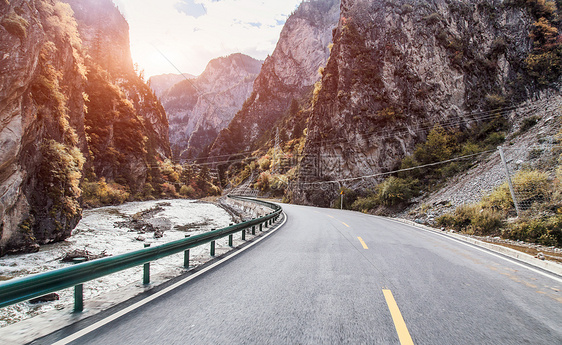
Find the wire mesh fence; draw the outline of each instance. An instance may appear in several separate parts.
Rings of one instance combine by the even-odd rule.
[[[545,143],[526,147],[510,148],[503,148],[506,174],[510,178],[506,181],[511,184],[511,188],[510,193],[515,210],[516,208],[517,215],[539,213],[559,212],[558,207],[561,192],[560,187],[560,180],[562,177],[562,170],[561,166],[562,160],[562,146],[552,143]],[[506,188],[505,184],[498,188]]]

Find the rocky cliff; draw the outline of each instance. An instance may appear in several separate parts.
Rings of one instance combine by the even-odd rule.
[[[537,30],[541,17],[553,20],[556,15],[556,4],[531,1],[497,1],[485,0],[463,1],[398,1],[342,0],[339,24],[334,33],[334,45],[320,84],[313,96],[314,108],[308,124],[308,133],[300,177],[293,189],[295,201],[327,206],[342,185],[336,183],[317,185],[310,182],[342,179],[382,173],[398,168],[403,158],[412,153],[416,144],[424,141],[429,130],[438,122],[447,130],[463,132],[485,124],[503,109],[535,96],[544,88],[555,86],[560,74],[559,56],[540,40],[555,42],[558,30],[548,23],[546,30]],[[345,183],[348,187],[364,190],[380,182],[382,178],[355,179]],[[545,68],[548,80],[536,77],[539,64]],[[544,31],[554,31],[554,37],[545,37]],[[554,57],[548,63],[546,56]]]
[[[332,38],[332,30],[338,23],[340,0],[315,0],[302,3],[294,13],[287,19],[274,52],[266,59],[258,76],[254,83],[253,91],[227,128],[220,132],[210,151],[211,156],[231,154],[257,148],[272,135],[271,131],[275,123],[288,113],[293,100],[299,101],[312,91],[315,83],[320,77],[318,69],[326,64],[330,51],[328,47]],[[295,133],[295,127],[287,128],[287,135],[300,137],[303,133]]]
[[[127,180],[124,184],[136,190],[142,187],[147,176],[146,160],[153,161],[153,157],[170,157],[167,116],[164,109],[153,92],[135,70],[131,59],[128,24],[111,0],[63,0],[71,5],[84,48],[89,57],[86,61],[92,82],[88,84],[91,93],[97,93],[98,97],[88,98],[86,105],[92,109],[86,113],[86,120],[90,122],[86,127],[91,144],[103,157],[98,154],[99,159],[94,159],[95,171],[98,177]],[[115,106],[116,102],[124,103],[123,107]],[[113,147],[118,153],[107,151]],[[125,176],[132,172],[134,176]]]
[[[170,126],[170,140],[174,153],[174,157],[183,159],[194,158],[201,154],[202,150],[214,140],[219,132],[226,127],[251,93],[253,83],[263,62],[240,53],[211,60],[205,70],[199,77],[181,81],[163,93],[161,99],[168,115]]]
[[[84,175],[112,178],[134,171],[134,187],[148,175],[147,161],[150,156],[169,155],[165,113],[148,87],[134,74],[128,46],[128,26],[110,0],[72,1],[38,0],[32,1],[12,0],[0,2],[0,215],[0,256],[8,252],[37,250],[39,244],[62,240],[69,236],[81,217],[81,193],[80,184]],[[97,40],[99,31],[110,30],[113,35],[102,42]],[[114,153],[113,160],[105,159],[101,153]],[[95,60],[97,48],[111,53],[100,54]],[[105,140],[99,133],[101,126],[106,133]]]

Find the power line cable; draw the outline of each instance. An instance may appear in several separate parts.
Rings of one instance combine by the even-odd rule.
[[[330,183],[337,183],[346,182],[368,178],[372,178],[376,177],[389,175],[401,172],[409,171],[417,169],[439,165],[472,157],[478,156],[483,154],[493,152],[497,150],[488,150],[479,153],[457,157],[443,161],[436,162],[413,167],[395,170],[387,172],[368,175],[361,176],[357,177],[333,180],[327,181],[321,181],[305,183],[301,183],[304,185],[310,185]]]

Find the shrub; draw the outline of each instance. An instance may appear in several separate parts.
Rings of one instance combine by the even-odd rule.
[[[154,199],[155,190],[152,184],[150,183],[145,183],[144,187],[143,185],[142,197],[143,199],[152,200]]]
[[[254,187],[263,192],[264,192],[268,191],[270,187],[271,177],[270,173],[268,172],[262,172],[258,178],[257,182],[255,183]]]
[[[483,198],[483,202],[486,208],[491,208],[497,210],[508,210],[513,209],[514,205],[510,192],[509,187],[507,182],[504,182],[503,184],[497,187],[488,195]]]
[[[396,109],[392,107],[387,107],[377,112],[375,118],[380,121],[384,124],[391,123],[395,123],[397,120],[404,119],[404,115],[400,109]]]
[[[264,159],[260,159],[259,164],[261,170],[266,171],[270,169],[271,164],[271,160],[267,158],[262,158]]]
[[[116,183],[107,183],[104,177],[98,181],[92,182],[84,180],[81,185],[84,205],[87,207],[98,207],[108,205],[118,205],[123,203],[129,199],[130,195],[123,186]]]
[[[167,182],[162,184],[162,196],[165,197],[177,197],[178,195],[175,186],[172,184]]]
[[[538,21],[534,23],[531,31],[530,36],[533,40],[533,44],[537,50],[542,50],[550,48],[556,42],[558,35],[558,29],[552,25],[545,17],[541,17]]]
[[[513,240],[520,240],[530,242],[534,242],[550,246],[562,246],[562,215],[559,215],[544,219],[520,219],[509,227],[510,228],[503,232],[503,236]]]
[[[59,212],[67,218],[73,218],[79,215],[81,211],[80,205],[78,201],[81,195],[80,182],[82,175],[82,171],[85,160],[81,152],[78,148],[60,143],[53,140],[47,140],[40,145],[42,160],[39,169],[39,175],[40,183],[43,184],[45,196],[51,199],[53,203],[50,212],[55,213]]]
[[[464,232],[470,234],[486,235],[498,233],[504,226],[504,215],[500,212],[495,211],[487,208],[482,208],[482,204],[475,204],[471,205],[463,205],[459,207],[451,214],[446,214],[436,219],[438,225],[450,228],[460,232]]]
[[[446,160],[450,158],[457,147],[456,139],[455,135],[447,133],[440,125],[436,125],[429,133],[426,142],[417,146],[414,152],[414,157],[419,163],[426,164]]]
[[[196,194],[196,193],[193,187],[191,186],[182,185],[180,189],[180,195],[185,196],[183,197],[194,198]]]
[[[220,187],[216,186],[211,184],[209,191],[208,189],[208,194],[214,196],[220,196],[222,193],[222,191]]]
[[[551,194],[551,189],[547,174],[535,170],[527,171],[522,170],[516,173],[511,179],[515,194],[519,204],[524,208],[529,208],[534,202],[543,201],[549,199]],[[509,210],[514,208],[514,205],[508,183],[504,183],[492,191],[492,193],[483,199],[485,206],[491,208],[499,210]]]
[[[275,195],[279,196],[284,194],[285,190],[288,186],[288,178],[286,175],[282,175],[276,174],[277,175],[273,175],[272,180],[270,184],[270,189],[273,190]]]
[[[542,17],[549,18],[554,17],[557,13],[557,7],[555,1],[535,0],[526,0],[526,3],[530,8],[534,16],[538,18]]]
[[[380,206],[380,203],[376,195],[369,195],[371,196],[363,197],[359,197],[352,205],[352,209],[357,211],[366,212]]]
[[[491,109],[495,109],[503,107],[505,105],[506,101],[505,97],[495,94],[490,94],[486,95],[486,100],[488,104],[488,105]]]
[[[562,66],[561,56],[557,52],[549,51],[542,53],[532,53],[526,58],[525,62],[529,75],[537,80],[539,84],[546,85],[557,80],[561,72]]]
[[[175,182],[176,183],[180,181],[180,175],[179,170],[181,173],[182,168],[178,165],[174,165],[168,158],[164,162],[160,163],[159,164],[160,173],[162,174],[163,178],[170,182],[174,183]]]
[[[320,80],[314,84],[313,99],[312,103],[315,104],[316,104],[318,100],[319,94],[322,88],[322,81]]]
[[[549,183],[547,174],[536,170],[525,171],[523,170],[515,174],[512,178],[512,182],[518,202],[528,208],[535,202],[541,202],[549,199],[551,192],[550,183]]]
[[[404,179],[391,176],[376,187],[376,192],[377,198],[382,205],[391,206],[397,205],[408,201],[419,193],[418,189],[416,186],[419,181],[417,180]]]
[[[505,133],[503,132],[493,132],[488,135],[488,137],[484,140],[483,144],[484,142],[485,147],[490,148],[495,148],[501,144],[505,141]]]
[[[540,118],[540,117],[535,115],[535,116],[528,117],[524,119],[523,120],[521,123],[521,128],[520,126],[519,132],[521,133],[525,132],[537,124]]]

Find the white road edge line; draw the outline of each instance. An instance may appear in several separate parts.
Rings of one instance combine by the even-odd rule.
[[[371,216],[373,217],[380,218],[423,231],[446,238],[459,243],[480,251],[496,257],[510,262],[517,265],[554,280],[562,284],[562,279],[553,274],[542,271],[529,266],[522,263],[512,258],[497,254],[487,249],[482,248],[475,244],[468,243],[458,239],[433,231],[395,220],[394,219],[376,216]]]
[[[101,327],[138,308],[169,292],[206,272],[223,263],[228,261],[234,257],[255,245],[277,231],[279,229],[287,222],[287,215],[283,211],[284,218],[283,222],[274,229],[266,234],[260,237],[255,241],[227,257],[207,267],[160,291],[148,297],[101,320],[83,329],[52,344],[55,345],[62,345],[67,344]]]

